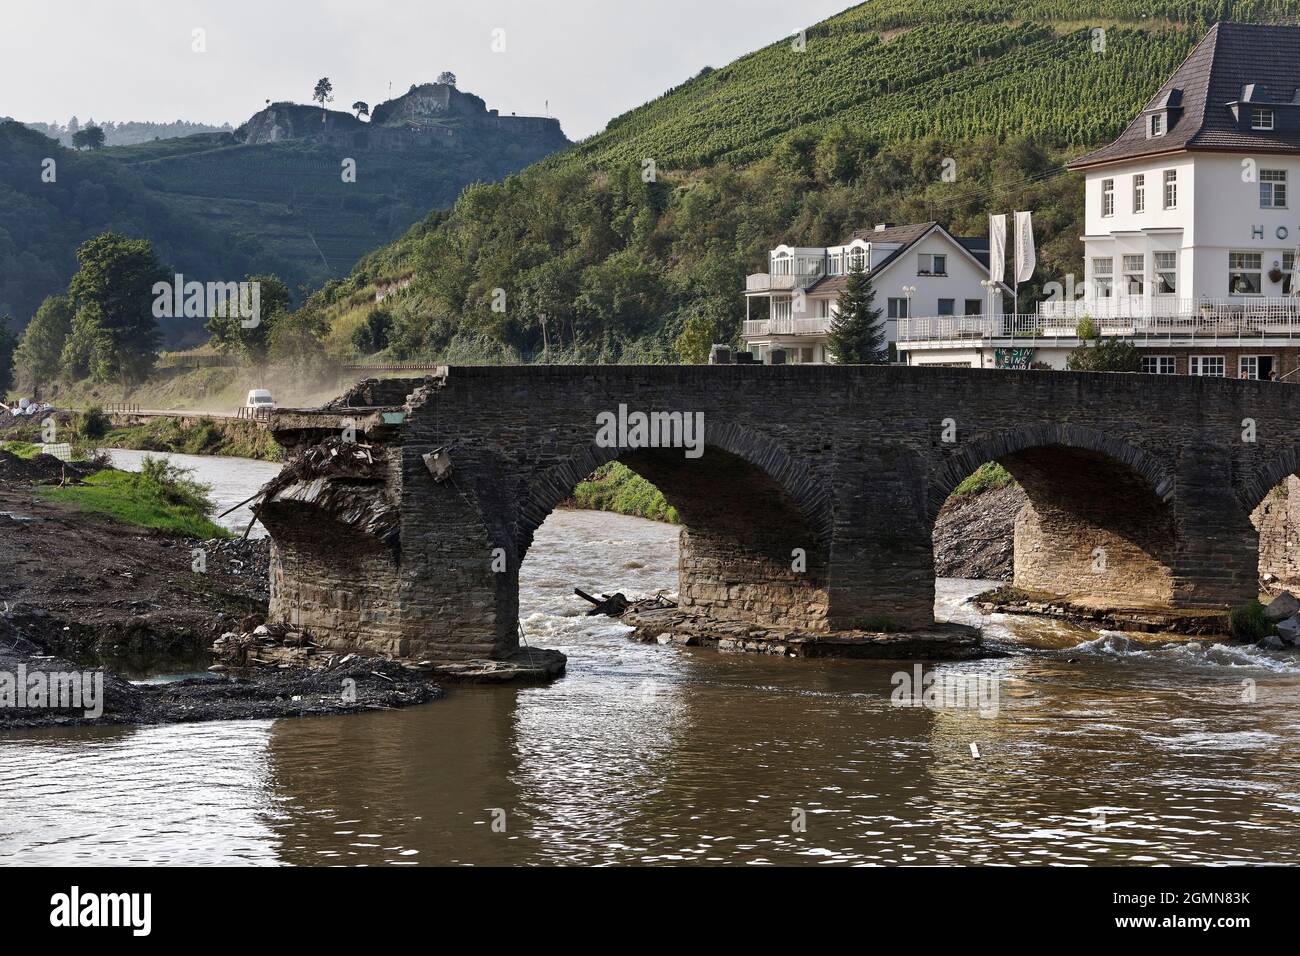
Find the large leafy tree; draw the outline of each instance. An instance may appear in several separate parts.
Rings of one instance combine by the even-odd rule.
[[[103,129],[98,126],[87,126],[72,134],[72,145],[77,149],[83,149],[98,150],[104,148],[106,136]]]
[[[76,311],[62,361],[72,374],[89,372],[99,381],[117,380],[125,388],[144,379],[153,368],[161,336],[153,310],[155,283],[172,281],[147,239],[134,240],[108,231],[83,243],[76,251],[79,267],[70,284],[69,293]]]
[[[240,315],[238,309],[229,309],[230,315],[213,315],[204,327],[212,335],[212,343],[223,352],[241,354],[259,366],[265,362],[275,324],[292,309],[292,297],[287,285],[274,274],[248,275],[245,282],[257,284],[259,308],[256,325],[246,326],[247,319]]]
[[[71,298],[65,295],[47,297],[42,303],[24,333],[15,355],[15,366],[20,380],[38,387],[52,380],[58,375],[62,353],[72,328],[74,310]]]
[[[878,364],[887,360],[886,333],[881,317],[883,312],[874,306],[875,292],[868,273],[860,268],[854,268],[849,274],[838,301],[838,313],[831,322],[828,344],[835,361],[840,364]]]

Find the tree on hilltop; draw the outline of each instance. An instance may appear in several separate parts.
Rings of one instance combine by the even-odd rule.
[[[313,101],[318,102],[323,111],[326,103],[333,101],[333,89],[332,84],[328,77],[323,77],[316,83],[312,97]]]
[[[367,103],[363,101],[358,101],[353,103],[351,109],[356,113],[358,120],[362,114],[363,115],[370,116],[370,109]]]
[[[453,87],[455,87],[457,83],[457,79],[454,73],[447,71],[443,71],[437,78],[437,82],[440,84],[444,84]]]
[[[98,150],[104,147],[106,138],[104,130],[100,126],[89,125],[75,132],[72,137],[73,147],[79,150],[83,149]]]

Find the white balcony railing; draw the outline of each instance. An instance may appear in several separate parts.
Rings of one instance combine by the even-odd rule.
[[[748,338],[772,335],[819,335],[828,333],[831,320],[830,318],[776,318],[761,320],[752,320],[744,322],[744,336]]]
[[[812,271],[781,274],[758,273],[748,275],[746,279],[746,292],[791,291],[797,288],[805,288],[821,278],[823,273],[820,268]]]
[[[1272,299],[1263,298],[1244,301],[1214,300],[1185,300],[1187,307],[1164,314],[1123,314],[1123,309],[1099,310],[1092,308],[1063,309],[1055,307],[1075,303],[1047,303],[1054,307],[1037,313],[994,316],[945,316],[899,319],[897,341],[908,343],[969,343],[982,340],[1013,340],[1029,342],[1036,340],[1077,341],[1077,324],[1088,317],[1103,336],[1125,337],[1136,340],[1193,341],[1258,340],[1264,338],[1300,339],[1300,300],[1294,298]]]

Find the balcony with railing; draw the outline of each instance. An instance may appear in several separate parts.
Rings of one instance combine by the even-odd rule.
[[[750,338],[774,335],[823,335],[829,332],[831,318],[825,317],[819,318],[785,316],[759,320],[749,320],[744,322],[743,333],[746,338]]]
[[[916,349],[987,343],[1027,345],[1073,345],[1078,343],[1077,325],[1087,318],[1102,336],[1126,338],[1137,345],[1224,344],[1300,339],[1300,297],[1235,299],[1183,299],[1155,297],[1148,301],[1120,297],[1112,300],[1043,302],[1038,313],[994,316],[945,316],[899,319],[898,341]]]
[[[798,269],[782,272],[749,274],[746,279],[746,293],[791,292],[796,289],[805,288],[824,276],[824,266],[817,262],[803,262]]]

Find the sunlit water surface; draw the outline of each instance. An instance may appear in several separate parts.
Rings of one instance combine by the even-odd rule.
[[[676,588],[676,529],[608,513],[556,512],[539,531],[520,578],[527,639],[569,655],[568,675],[548,687],[450,687],[447,698],[415,709],[336,718],[29,732],[0,737],[0,861],[12,863],[507,864],[605,863],[886,864],[1300,863],[1300,668],[1293,655],[1201,642],[1168,643],[1002,616],[984,619],[986,639],[1010,656],[941,666],[948,672],[999,677],[997,713],[891,706],[892,678],[906,663],[790,660],[634,643],[614,620],[587,617],[572,588],[643,595]],[[941,619],[980,621],[964,599],[985,585],[943,579],[936,608]],[[270,476],[251,470],[221,494],[233,504]],[[233,461],[198,458],[199,477],[217,484]]]

